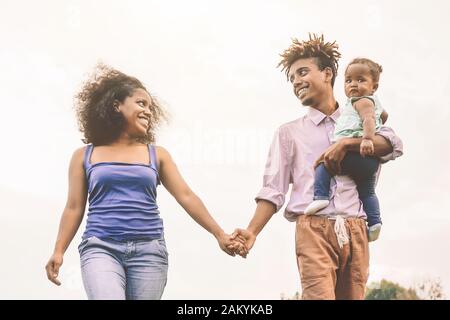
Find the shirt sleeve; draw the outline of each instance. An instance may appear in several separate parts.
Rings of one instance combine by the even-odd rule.
[[[402,156],[403,154],[403,143],[401,139],[396,135],[392,128],[385,126],[381,126],[379,130],[375,133],[382,136],[390,142],[393,148],[393,152],[382,157],[380,157],[381,162],[384,163],[390,160],[394,160],[398,157]]]
[[[279,128],[275,134],[271,145],[266,163],[263,179],[263,186],[255,198],[255,201],[264,200],[271,202],[276,206],[276,211],[279,211],[285,201],[285,196],[288,191],[290,182],[292,180],[291,175],[291,168],[290,161],[291,157],[289,155],[286,137],[281,128]]]

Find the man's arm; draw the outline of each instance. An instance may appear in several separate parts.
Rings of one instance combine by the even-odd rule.
[[[288,137],[286,137],[285,133],[280,127],[275,134],[270,149],[266,164],[263,181],[263,187],[256,196],[257,206],[254,214],[246,229],[236,229],[232,236],[232,240],[239,236],[241,242],[245,243],[246,249],[249,250],[253,245],[258,235],[270,219],[283,205],[285,201],[285,196],[288,191],[291,178],[290,155],[288,151],[287,144]],[[234,251],[245,257],[247,253],[236,250]]]
[[[332,174],[336,175],[341,173],[341,168],[340,164],[345,156],[346,152],[350,151],[359,152],[362,138],[344,138],[331,145],[319,159],[316,164],[323,161],[325,166]],[[383,136],[376,134],[373,140],[374,150],[374,156],[381,157],[385,156],[392,153],[394,151],[393,146],[389,140]]]
[[[381,162],[384,163],[390,160],[394,160],[399,157],[403,155],[403,143],[401,139],[396,135],[392,128],[385,126],[381,126],[377,133],[376,134],[385,138],[390,143],[393,148],[392,152],[381,156],[380,157]]]
[[[247,228],[248,229],[236,229],[232,235],[233,241],[237,236],[244,242],[245,246],[248,251],[252,248],[256,239],[258,235],[274,214],[276,211],[276,206],[272,203],[268,201],[264,200],[258,200],[257,206],[254,214]],[[241,256],[246,257],[246,252],[238,252]]]
[[[382,157],[388,154],[393,152],[393,147],[388,140],[383,137],[379,135],[375,135],[373,139],[374,151],[374,156],[378,157]],[[352,151],[359,152],[362,138],[345,138],[343,142],[345,151]]]
[[[271,218],[276,211],[276,206],[272,203],[268,201],[264,200],[259,200],[253,217],[249,223],[247,230],[254,234],[255,238],[259,234],[267,223]]]

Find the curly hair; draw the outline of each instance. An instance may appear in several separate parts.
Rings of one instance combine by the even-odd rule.
[[[125,120],[122,114],[114,111],[116,102],[123,103],[126,98],[132,96],[136,89],[142,89],[148,92],[144,85],[137,79],[101,63],[99,63],[95,68],[93,73],[89,77],[83,84],[81,89],[75,96],[75,107],[79,128],[84,135],[83,143],[91,143],[97,146],[109,144],[117,139],[124,128]],[[137,141],[144,143],[154,143],[155,139],[155,131],[163,119],[167,120],[166,115],[156,98],[149,94],[153,102],[150,107],[150,120],[146,135],[142,137],[137,138]]]
[[[287,77],[289,77],[289,70],[292,64],[296,62],[299,59],[315,58],[316,64],[321,71],[328,67],[331,68],[333,75],[331,82],[332,86],[334,86],[335,79],[337,75],[338,65],[338,59],[342,56],[338,51],[338,46],[335,41],[331,43],[327,42],[325,43],[323,35],[318,35],[309,33],[309,40],[304,41],[300,41],[294,38],[290,47],[280,54],[282,58],[277,67],[282,66],[282,71],[285,71]]]
[[[365,58],[355,58],[347,65],[346,70],[347,72],[348,67],[353,64],[363,64],[367,66],[368,66],[372,78],[375,83],[379,82],[380,75],[383,70],[382,66],[372,60]]]

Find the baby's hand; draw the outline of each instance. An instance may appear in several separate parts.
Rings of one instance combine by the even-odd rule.
[[[367,139],[363,139],[360,145],[360,153],[362,157],[368,156],[372,156],[374,153],[374,146],[372,140]]]

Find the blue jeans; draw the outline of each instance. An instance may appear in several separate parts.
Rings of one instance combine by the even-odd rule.
[[[152,300],[161,299],[167,280],[168,262],[168,254],[164,239],[127,241],[117,241],[110,239],[100,239],[96,237],[90,237],[83,240],[78,247],[80,255],[82,277],[84,286],[89,300]]]
[[[381,222],[379,202],[375,192],[376,173],[379,166],[379,159],[374,157],[362,157],[358,152],[348,152],[341,163],[342,174],[351,176],[350,177],[355,181],[359,195],[359,198],[363,204],[364,211],[366,212],[368,224],[370,226]],[[331,174],[327,170],[323,163],[317,167],[315,172],[314,195],[314,200],[329,200]]]

